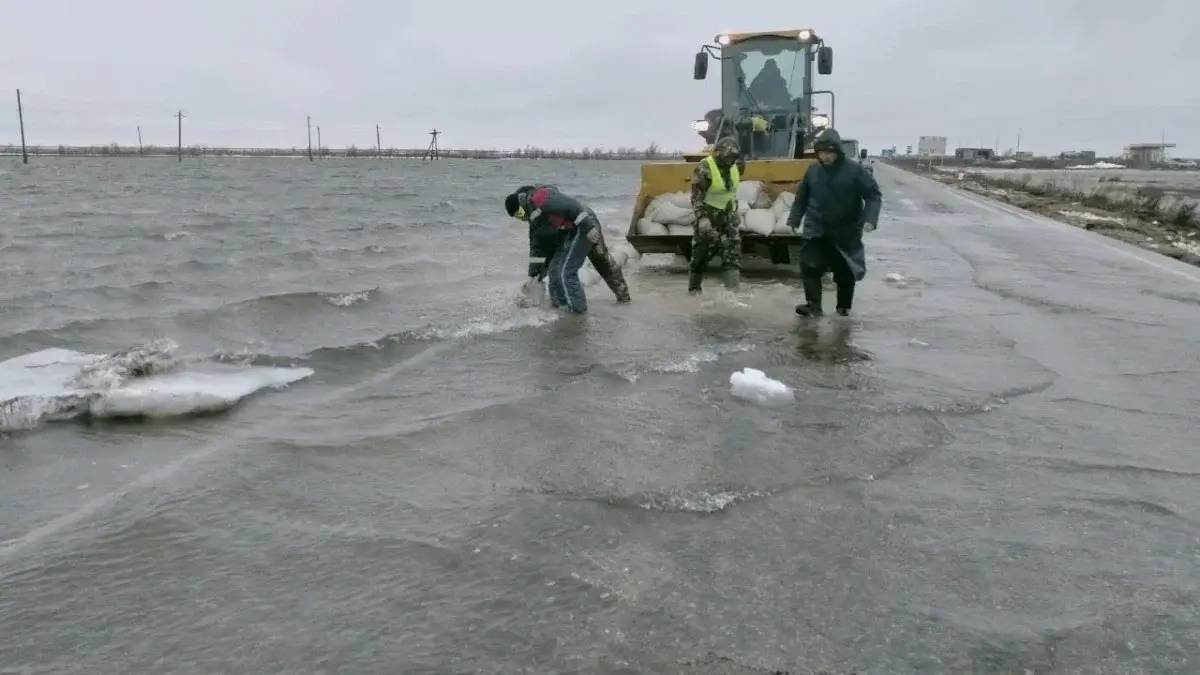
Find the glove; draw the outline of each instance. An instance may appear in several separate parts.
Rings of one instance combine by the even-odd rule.
[[[530,263],[528,267],[528,271],[527,275],[531,281],[541,278],[545,275],[547,266],[545,262],[540,262],[536,263]]]

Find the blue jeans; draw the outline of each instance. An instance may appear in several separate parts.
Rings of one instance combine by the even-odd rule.
[[[576,228],[564,240],[549,263],[548,280],[549,291],[553,303],[575,313],[585,313],[587,309],[586,295],[578,274],[581,267],[587,259],[592,246],[586,235],[580,228]]]

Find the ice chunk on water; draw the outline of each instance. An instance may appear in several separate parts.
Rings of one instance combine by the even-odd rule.
[[[110,354],[97,354],[54,348],[34,352],[0,362],[0,432],[33,428],[44,422],[66,420],[89,415],[96,417],[170,417],[222,410],[261,390],[283,386],[309,377],[315,372],[308,368],[284,368],[262,367],[237,368],[212,364],[185,367],[174,357],[177,346],[172,340],[160,340]]]
[[[747,367],[730,375],[730,383],[732,395],[761,404],[794,401],[794,391],[782,382],[768,377],[763,371]]]

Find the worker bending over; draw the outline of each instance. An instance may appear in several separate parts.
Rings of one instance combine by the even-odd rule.
[[[589,260],[621,304],[632,301],[622,270],[614,261],[604,239],[600,223],[594,212],[578,200],[564,194],[557,187],[546,185],[530,185],[521,187],[506,197],[505,206],[508,215],[529,224],[529,283],[539,283],[547,277],[553,307],[564,307],[578,313],[586,312],[586,297],[577,273],[585,260]]]
[[[691,180],[691,205],[696,218],[689,269],[688,292],[699,293],[702,289],[703,276],[710,258],[717,253],[721,255],[725,287],[735,291],[740,284],[741,237],[739,231],[741,223],[736,196],[741,174],[746,169],[737,141],[729,136],[717,142],[711,154],[697,164]]]

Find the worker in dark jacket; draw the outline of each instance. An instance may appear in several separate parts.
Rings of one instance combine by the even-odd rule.
[[[795,311],[802,316],[818,316],[822,314],[822,278],[827,270],[832,270],[837,289],[837,313],[843,316],[848,315],[853,302],[855,284],[865,276],[866,268],[862,234],[876,229],[882,202],[881,192],[871,172],[858,162],[848,161],[843,150],[840,136],[836,130],[829,128],[821,131],[814,140],[813,146],[819,161],[811,165],[798,185],[787,224],[794,231],[799,229],[803,242],[800,254],[800,267],[806,302],[796,306]]]
[[[528,272],[531,281],[539,282],[548,275],[552,304],[580,312],[586,311],[586,300],[578,274],[583,260],[589,259],[621,304],[631,302],[629,291],[621,269],[614,261],[604,239],[601,226],[594,212],[579,201],[564,194],[553,185],[522,186],[507,197],[505,204],[507,215],[529,223],[529,246],[530,256]],[[581,235],[585,238],[581,242],[576,239]]]

